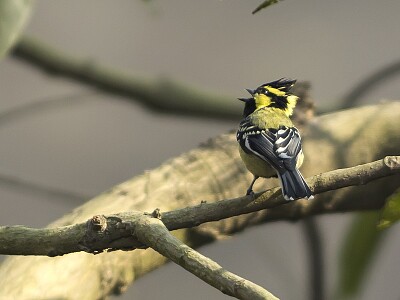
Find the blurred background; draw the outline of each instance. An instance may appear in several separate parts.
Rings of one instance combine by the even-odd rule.
[[[230,97],[234,107],[236,98],[246,96],[244,88],[253,88],[267,81],[288,77],[310,82],[318,110],[325,111],[341,105],[343,100],[358,84],[376,72],[400,61],[399,18],[400,2],[363,0],[344,1],[286,0],[252,15],[260,1],[217,0],[209,1],[65,1],[36,1],[24,32],[70,55],[114,68],[146,80],[171,79],[214,95]],[[0,225],[22,224],[41,228],[94,196],[115,185],[197,146],[203,141],[236,127],[242,114],[238,105],[237,118],[223,119],[197,117],[154,112],[125,98],[61,77],[51,76],[9,54],[0,61],[0,194]],[[229,239],[203,247],[199,250],[229,270],[265,287],[283,299],[308,299],[308,269],[304,227],[301,223],[276,222],[250,229]],[[229,299],[177,266],[169,264],[140,279],[119,299],[205,299]],[[400,299],[400,290],[398,285],[400,233],[392,230],[369,269],[360,299]],[[325,286],[330,293],[334,289],[338,255],[351,215],[317,216],[316,221],[321,232],[325,268],[329,269]],[[361,96],[360,103],[370,103],[385,99],[398,99],[400,94],[400,76],[392,76]],[[276,259],[266,261],[265,255]]]

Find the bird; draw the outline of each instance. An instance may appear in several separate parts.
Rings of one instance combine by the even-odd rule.
[[[236,138],[239,145],[239,150],[240,156],[248,170],[255,176],[246,192],[246,195],[254,195],[253,186],[259,177],[267,178],[274,177],[279,177],[283,196],[286,201],[295,200],[303,198],[310,199],[314,198],[310,189],[299,169],[303,162],[304,158],[302,148],[300,132],[293,124],[290,118],[296,105],[298,97],[290,93],[290,89],[295,85],[296,81],[288,78],[283,78],[263,84],[254,90],[250,89],[246,89],[250,94],[251,98],[237,98],[244,102],[243,116],[236,134]]]

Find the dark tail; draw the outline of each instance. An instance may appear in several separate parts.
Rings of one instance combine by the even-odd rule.
[[[293,170],[288,170],[282,174],[278,174],[281,181],[282,192],[285,199],[288,200],[294,200],[302,198],[312,199],[313,197],[312,193],[309,187],[301,174],[298,169]]]

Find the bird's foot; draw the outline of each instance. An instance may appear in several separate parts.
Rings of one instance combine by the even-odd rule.
[[[255,198],[255,194],[253,190],[252,189],[248,189],[246,193],[246,196],[250,196],[254,199]]]

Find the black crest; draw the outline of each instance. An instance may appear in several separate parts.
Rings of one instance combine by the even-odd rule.
[[[250,89],[245,89],[250,93],[252,97],[250,98],[237,98],[245,103],[245,105],[243,113],[243,117],[246,117],[252,113],[256,110],[256,106],[254,96],[256,93],[261,94],[265,94],[273,100],[270,107],[274,107],[279,108],[284,110],[288,108],[287,98],[288,94],[287,94],[297,81],[292,79],[286,78],[282,78],[277,80],[263,84],[254,90]],[[273,88],[285,93],[285,95],[279,96],[272,92],[269,92],[265,87],[267,86]]]
[[[258,87],[257,89],[260,89],[264,87],[265,86],[269,86],[273,88],[275,88],[284,92],[289,92],[296,82],[296,80],[294,80],[287,78],[281,78],[281,79],[274,81],[266,83]]]

